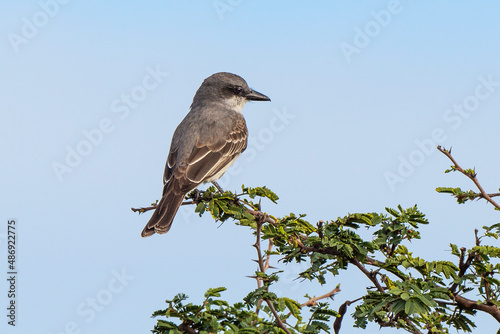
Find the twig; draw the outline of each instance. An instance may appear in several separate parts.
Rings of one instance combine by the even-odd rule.
[[[497,203],[493,200],[492,199],[490,195],[486,193],[482,187],[477,179],[476,175],[478,175],[474,172],[475,173],[469,173],[464,170],[455,160],[452,156],[451,154],[451,150],[452,149],[448,150],[445,149],[438,145],[437,149],[445,155],[451,160],[454,165],[454,169],[457,170],[464,175],[471,179],[476,186],[480,192],[480,197],[484,198],[486,200],[498,209],[500,210],[500,204]],[[491,195],[497,196],[500,194],[493,194]]]
[[[306,306],[311,307],[313,307],[317,305],[317,301],[326,298],[332,298],[333,300],[333,296],[339,292],[340,292],[340,288],[337,286],[336,288],[329,292],[321,296],[317,297],[313,297],[304,303],[300,305],[301,308]],[[286,316],[290,316],[292,313],[293,312],[289,312]],[[312,318],[310,318],[308,325],[312,320]]]
[[[461,246],[460,251],[459,266],[459,270],[458,277],[463,277],[470,266],[471,266],[472,262],[477,255],[475,251],[470,252],[465,261],[465,258],[466,248]],[[480,246],[480,239],[477,234],[479,230],[475,229],[475,242],[476,246]],[[458,283],[453,283],[449,290],[454,294],[457,287],[458,287]]]
[[[273,246],[274,246],[273,239],[269,239],[269,243],[267,253],[268,251],[266,258],[264,269],[265,272],[270,266],[270,256],[269,252],[271,251]]]
[[[185,201],[180,204],[183,205],[199,204],[202,200],[203,195],[201,195],[205,192],[197,189],[196,189],[192,191],[194,199]],[[139,208],[132,208],[130,209],[134,212],[139,212],[140,214],[148,211],[156,209],[158,206],[158,204],[153,205],[149,207]],[[192,198],[188,195],[186,195],[185,199],[187,199]],[[236,195],[236,200],[238,200],[237,196]],[[156,203],[159,203],[157,199]]]
[[[461,253],[459,263],[459,270],[458,277],[463,277],[470,266],[476,254],[475,252],[470,252],[466,260],[464,262],[466,249],[467,248],[463,247],[460,249]],[[458,287],[458,283],[453,283],[449,290],[453,293],[455,293],[456,288]]]
[[[149,207],[133,208],[130,209],[134,212],[136,212],[143,213],[151,210],[155,210],[158,206],[159,205],[153,205]],[[188,205],[195,204],[197,203],[193,200],[189,200],[191,201],[186,201],[181,204],[182,205]]]
[[[327,298],[331,298],[340,291],[340,288],[337,286],[336,288],[329,292],[325,294],[318,297],[314,297],[309,299],[309,300],[302,304],[301,303],[301,307],[308,306],[308,307],[312,307],[317,305],[317,301],[323,299]]]
[[[365,274],[373,283],[379,292],[383,293],[386,291],[385,290],[378,281],[375,275],[374,275],[365,268],[357,259],[353,257],[354,258],[349,258],[349,262],[353,264]]]
[[[259,270],[262,272],[266,271],[265,270],[264,263],[261,251],[260,242],[261,244],[261,231],[262,223],[259,221],[257,221],[256,239],[257,239],[255,244],[253,245],[257,250],[258,256],[258,260]]]
[[[414,329],[413,330],[412,332],[415,334],[423,334],[413,323],[406,315],[404,318],[403,316],[403,320],[407,323],[406,324]]]
[[[159,205],[154,205],[149,207],[135,208],[131,208],[132,211],[135,212],[143,213],[148,211],[156,209],[158,206]]]
[[[264,267],[264,273],[270,266],[270,256],[268,253],[267,255]],[[256,314],[258,315],[262,301],[263,300],[259,300],[256,307]],[[274,244],[273,243],[272,239],[269,239],[268,252],[271,251],[272,248]],[[255,277],[257,281],[257,285],[259,289],[260,288],[262,287],[262,280],[257,277]]]
[[[378,268],[380,268],[376,270],[380,270],[382,267],[390,273],[403,280],[407,279],[407,275],[403,274],[401,271],[396,268],[385,268],[387,264],[383,261],[377,260],[373,258],[367,256],[366,259],[366,264],[369,265],[374,266]]]
[[[263,223],[269,223],[273,225],[277,225],[276,221],[266,214],[264,212],[250,209],[249,208],[245,208],[246,211],[251,214],[257,219],[255,220],[261,221],[261,225]]]

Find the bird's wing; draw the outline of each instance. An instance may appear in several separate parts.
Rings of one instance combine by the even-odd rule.
[[[177,161],[177,157],[178,149],[176,148],[171,148],[170,152],[169,152],[165,167],[163,181],[164,185],[166,185],[170,180],[172,176],[173,167],[174,167]]]
[[[163,195],[154,213],[142,232],[142,236],[146,237],[155,233],[162,234],[167,232],[170,228],[173,220],[178,209],[182,203],[186,193],[194,189],[201,183],[217,174],[236,158],[236,156],[246,149],[248,133],[245,122],[242,118],[236,124],[232,131],[225,138],[221,138],[214,143],[199,144],[194,147],[188,159],[184,162],[178,161],[178,154],[177,149],[172,149],[169,153],[165,169]]]
[[[187,179],[194,183],[201,183],[209,179],[221,171],[237,157],[241,153],[245,150],[247,145],[248,131],[244,119],[240,118],[232,130],[225,138],[221,138],[217,141],[213,143],[198,143],[193,149],[187,163],[187,167],[185,173]]]

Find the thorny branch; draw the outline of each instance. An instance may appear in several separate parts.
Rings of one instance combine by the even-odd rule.
[[[139,212],[139,214],[152,210],[154,210],[159,206],[156,204],[148,207],[135,208],[131,208],[132,211],[135,212]],[[191,201],[186,201],[181,204],[182,205],[188,205],[195,204],[197,203],[193,200],[189,200]]]
[[[490,314],[498,321],[500,322],[500,309],[495,305],[487,303],[479,303],[476,301],[468,299],[462,296],[456,290],[459,284],[453,283],[449,290],[453,294],[454,300],[459,308],[464,308],[480,310]],[[464,170],[451,155],[451,148],[447,150],[438,145],[437,149],[450,159],[453,164],[452,169],[458,171],[473,181],[479,191],[478,197],[483,198],[495,207],[500,210],[500,205],[491,198],[500,196],[500,193],[487,194],[477,179],[477,175],[474,170]],[[466,250],[463,246],[460,250],[459,267],[458,277],[463,277],[472,264],[474,260],[478,255],[475,251],[470,252],[466,259],[465,256]],[[490,297],[490,288],[488,283],[483,277],[480,278],[485,285],[487,302]],[[480,239],[478,236],[478,231],[476,228],[475,233],[475,242],[476,246],[480,246]]]
[[[235,196],[234,202],[245,205],[245,210],[254,216],[257,224],[256,233],[256,241],[254,245],[257,251],[259,271],[265,273],[270,267],[270,252],[274,246],[273,240],[269,238],[268,251],[264,257],[261,248],[261,241],[262,227],[265,223],[277,225],[276,220],[260,210],[260,202],[256,211],[246,203],[239,202],[238,196]],[[491,315],[500,323],[500,309],[495,305],[488,303],[488,295],[486,304],[465,298],[460,294],[462,290],[456,291],[460,284],[454,283],[449,288],[454,300],[448,305],[454,305],[459,309],[473,309],[485,312]],[[491,199],[500,195],[500,193],[486,193],[477,179],[475,171],[464,170],[451,155],[451,149],[447,150],[438,146],[438,150],[447,156],[453,163],[452,169],[460,172],[473,181],[479,191],[476,198],[483,198],[500,210],[500,205]],[[384,266],[384,262],[367,257],[365,261],[361,262],[356,257],[352,257],[347,260],[359,269],[374,285],[379,292],[385,292],[387,288],[382,285],[377,277],[378,271],[369,271],[364,265],[371,265],[379,268]],[[463,277],[471,266],[478,255],[475,251],[471,251],[467,256],[465,248],[461,248],[460,252],[458,277]],[[297,245],[306,253],[315,252],[337,256],[345,256],[332,247],[321,248],[316,246],[305,246],[303,242],[307,237],[294,238]],[[265,301],[273,315],[277,325],[286,333],[290,334],[286,322],[281,319],[271,300],[265,298],[259,301],[255,312],[259,312],[261,302]],[[317,306],[317,301],[326,298],[331,298],[340,291],[338,287],[321,296],[311,298],[300,306]],[[339,308],[340,317],[335,320],[334,327],[335,333],[339,332],[343,315],[350,304],[363,298],[347,301]],[[422,333],[406,315],[403,319],[406,323],[410,332],[418,334]],[[132,208],[132,211],[142,213],[156,209],[157,205],[153,205],[149,207],[139,208]],[[185,201],[181,205],[197,204],[202,201],[199,196],[194,199]],[[394,319],[390,319],[387,323],[379,322],[380,327],[392,327]],[[184,330],[190,333],[196,333],[187,323],[183,323]],[[318,236],[322,234],[322,220],[318,224]],[[404,274],[390,271],[401,279],[406,279]],[[262,278],[256,277],[258,288],[262,287]],[[480,246],[480,238],[478,238],[476,229],[476,246]],[[486,286],[487,293],[490,288]]]
[[[385,289],[380,283],[377,278],[375,272],[367,270],[365,266],[355,257],[348,258],[350,263],[354,265],[374,284],[376,288],[379,292],[384,293]],[[295,241],[302,250],[306,252],[315,252],[339,256],[343,256],[340,252],[333,248],[332,247],[326,248],[309,247],[304,245],[302,241],[296,238]],[[403,319],[411,329],[412,333],[418,334],[422,334],[410,319],[406,315]],[[380,327],[387,327],[392,326],[392,324],[379,322]],[[377,266],[377,261],[371,258],[368,264]],[[340,328],[340,322],[337,322],[338,328]]]
[[[261,272],[265,272],[266,269],[262,254],[260,245],[261,243],[261,228],[264,221],[263,217],[268,216],[259,211],[261,219],[256,216],[257,229],[256,230],[256,242],[254,245],[257,251],[259,268]],[[284,330],[287,334],[291,334],[291,333],[283,322],[279,315],[274,307],[273,302],[268,299],[264,299],[274,316],[276,320],[277,325]]]
[[[479,182],[477,178],[477,174],[475,172],[469,172],[463,169],[456,161],[451,154],[451,147],[448,151],[440,146],[438,146],[437,149],[450,159],[453,164],[453,169],[458,171],[473,181],[480,193],[478,196],[486,200],[498,209],[500,210],[500,204],[494,201],[491,197],[500,196],[500,193],[489,194],[485,192],[483,188]]]
[[[318,301],[319,300],[327,298],[333,298],[333,296],[339,292],[340,292],[340,288],[337,286],[336,288],[329,292],[323,295],[317,297],[313,297],[309,299],[309,300],[302,304],[301,303],[301,307],[307,306],[310,307],[316,306]]]
[[[454,283],[449,289],[453,296],[454,301],[454,305],[460,308],[470,309],[474,309],[482,311],[487,313],[494,317],[500,323],[500,309],[495,305],[487,303],[478,303],[477,301],[471,300],[459,295],[460,291],[456,291],[458,284]],[[463,277],[472,264],[474,260],[478,255],[475,251],[470,252],[466,259],[465,257],[466,247],[460,248],[459,269],[458,277]],[[480,279],[485,283],[486,290],[486,294],[487,302],[490,297],[489,284],[482,278]],[[480,240],[477,235],[478,231],[476,228],[475,233],[476,246],[480,246]]]

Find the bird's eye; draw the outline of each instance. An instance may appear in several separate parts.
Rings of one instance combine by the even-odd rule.
[[[243,91],[243,88],[241,87],[236,87],[233,89],[235,94],[238,95],[242,95]]]

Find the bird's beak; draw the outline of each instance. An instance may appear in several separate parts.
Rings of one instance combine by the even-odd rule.
[[[247,100],[258,101],[271,101],[271,99],[265,95],[253,90],[249,90],[251,91],[245,95],[245,96]]]

